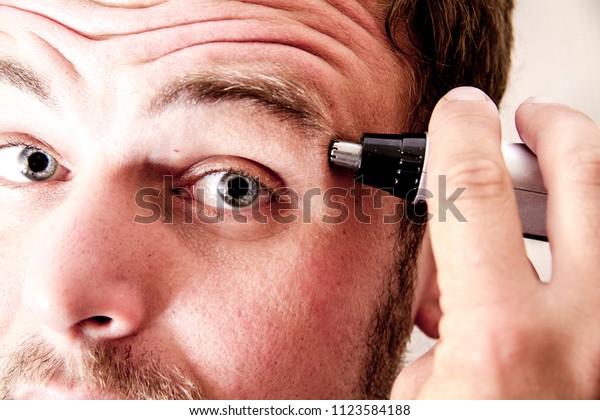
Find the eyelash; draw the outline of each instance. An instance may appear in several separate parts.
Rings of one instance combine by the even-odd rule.
[[[258,177],[238,168],[229,167],[231,168],[214,169],[202,174],[202,178],[203,177],[217,173],[231,173],[245,177],[249,178],[258,183],[261,187],[266,188],[270,193],[272,189],[269,185],[265,186]]]
[[[5,139],[5,143],[0,146],[0,148],[15,147],[24,147],[39,148],[39,149],[44,151],[45,152],[49,152],[46,150],[41,148],[36,145],[33,145],[32,143],[21,141],[19,142],[7,139]]]
[[[0,134],[0,150],[11,148],[34,149],[50,156],[56,161],[57,165],[55,176],[57,174],[56,179],[54,175],[49,179],[37,182],[31,181],[25,181],[21,183],[9,183],[9,186],[14,189],[31,188],[36,185],[40,186],[49,182],[63,181],[67,181],[71,179],[73,175],[70,166],[62,156],[42,141],[30,136],[18,133],[10,133],[9,135],[5,134]],[[4,181],[2,184],[6,186]]]
[[[271,202],[278,200],[279,196],[278,190],[282,187],[281,183],[276,181],[272,180],[270,176],[258,177],[237,165],[229,165],[231,166],[218,167],[205,171],[194,172],[193,168],[181,177],[182,181],[172,189],[172,193],[176,196],[181,196],[183,190],[187,188],[191,188],[204,177],[217,173],[231,173],[243,176],[251,179],[257,182],[260,188],[267,191]],[[0,149],[10,147],[26,147],[38,149],[52,156],[64,167],[69,171],[68,167],[63,163],[64,159],[59,154],[52,150],[41,141],[32,141],[25,139],[19,139],[18,141],[5,137],[3,138],[4,144],[0,144]]]
[[[257,176],[241,166],[237,161],[227,164],[215,164],[213,167],[206,170],[196,170],[197,167],[206,165],[206,160],[194,166],[186,171],[185,174],[179,177],[180,181],[173,189],[174,193],[181,190],[192,187],[203,178],[216,173],[231,173],[247,177],[257,182],[261,188],[267,191],[272,201],[278,199],[279,195],[278,190],[284,186],[281,181],[275,176],[269,174],[268,170],[262,169],[262,176]],[[237,159],[246,160],[243,158],[232,158],[227,157],[226,159]],[[216,156],[207,160],[210,161],[213,159],[220,159]],[[249,165],[257,166],[257,163],[250,163]]]
[[[4,148],[13,147],[19,147],[32,148],[37,149],[52,156],[55,159],[62,165],[65,166],[63,163],[63,159],[61,155],[52,150],[46,145],[39,141],[35,142],[26,140],[25,139],[17,141],[12,140],[8,138],[4,138],[4,144],[0,144],[0,149]]]
[[[271,202],[278,200],[279,196],[278,189],[281,187],[274,187],[268,183],[261,182],[260,178],[238,167],[223,167],[209,170],[195,175],[189,178],[185,175],[186,181],[181,183],[183,186],[177,186],[172,189],[172,193],[176,196],[183,196],[182,191],[191,188],[198,182],[205,177],[215,174],[224,173],[240,175],[251,179],[258,183],[261,189],[266,190]]]

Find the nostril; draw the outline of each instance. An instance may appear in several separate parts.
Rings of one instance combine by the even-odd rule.
[[[77,325],[80,330],[89,334],[93,332],[106,331],[112,322],[112,318],[105,316],[93,316],[95,317],[90,317],[79,322]]]
[[[113,320],[109,317],[103,316],[95,316],[88,319],[87,322],[90,324],[98,326],[103,326],[108,324]]]

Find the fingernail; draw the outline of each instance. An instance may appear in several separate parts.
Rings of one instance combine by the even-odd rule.
[[[452,90],[445,95],[445,99],[449,101],[486,101],[490,99],[485,93],[478,89],[473,87],[459,87]]]
[[[543,96],[533,96],[528,99],[523,103],[526,104],[544,104],[555,103],[557,102],[553,99],[549,97]]]

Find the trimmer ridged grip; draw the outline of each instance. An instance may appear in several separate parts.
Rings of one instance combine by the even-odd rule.
[[[396,196],[412,202],[420,185],[421,177],[424,170],[427,142],[426,133],[404,133],[400,134],[364,134],[362,141],[363,146],[361,164],[355,175],[357,180],[368,185],[385,190]]]

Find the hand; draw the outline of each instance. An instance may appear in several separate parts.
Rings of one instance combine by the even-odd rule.
[[[553,258],[553,273],[549,285],[540,282],[525,253],[517,208],[510,178],[502,159],[500,148],[500,125],[497,110],[492,101],[480,91],[472,88],[459,88],[452,91],[439,102],[431,118],[428,188],[435,196],[428,204],[434,217],[430,224],[431,244],[436,266],[442,316],[439,325],[440,340],[432,351],[400,374],[391,397],[536,399],[543,398],[600,398],[600,130],[587,116],[566,106],[533,98],[520,106],[516,115],[517,128],[524,142],[537,154],[548,191],[548,232]],[[455,205],[468,222],[461,222],[450,214],[444,223],[437,216],[439,175],[446,175],[448,195],[459,188],[466,188]]]

